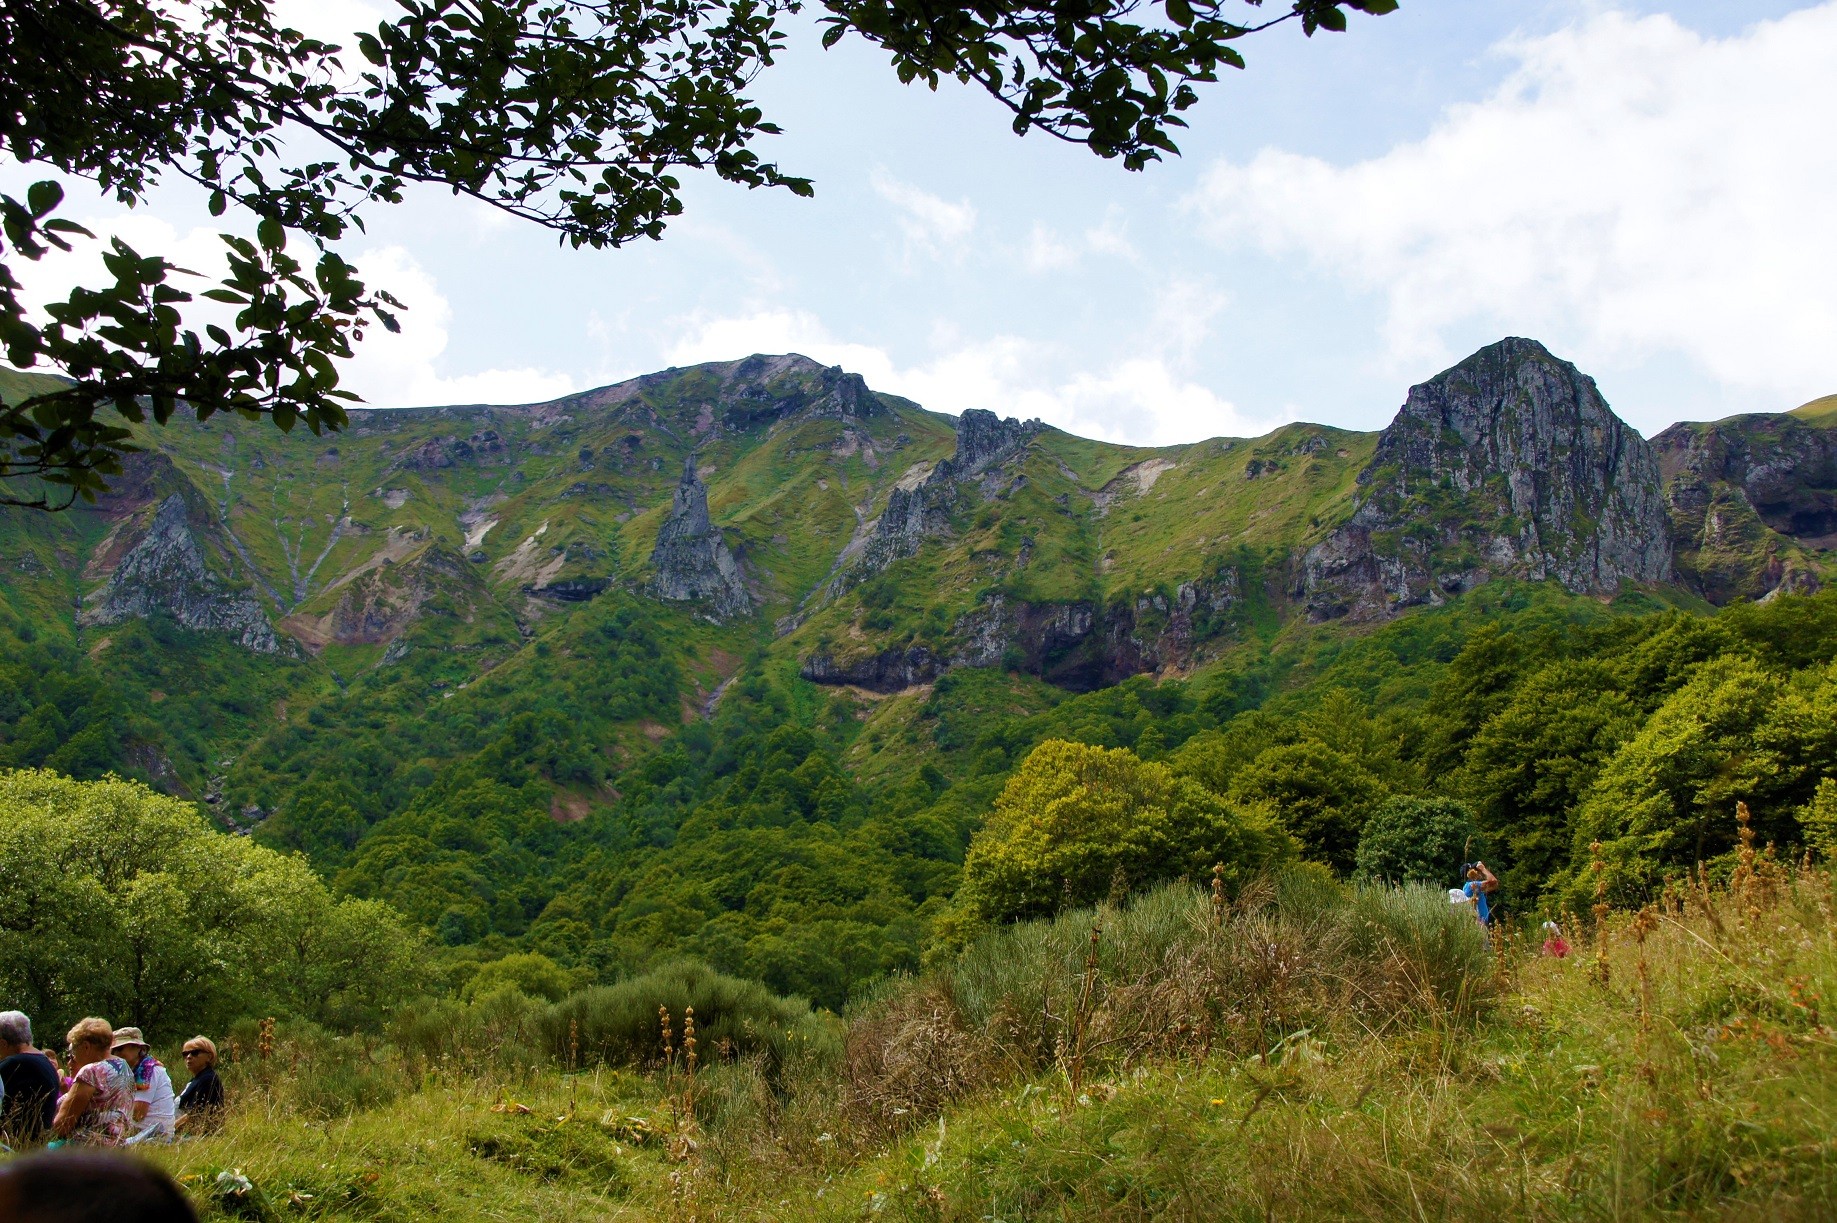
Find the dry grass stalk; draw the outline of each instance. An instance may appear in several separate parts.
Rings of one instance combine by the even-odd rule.
[[[697,1061],[694,1010],[691,1006],[685,1008],[683,1038],[685,1072],[682,1096],[681,1114],[685,1127],[693,1127],[695,1123],[695,1094]]]
[[[1602,844],[1597,841],[1591,844],[1591,869],[1596,879],[1595,903],[1592,908],[1596,949],[1596,977],[1600,985],[1607,986],[1610,980],[1607,917],[1611,909],[1606,900],[1607,889],[1606,864],[1602,855]]]
[[[1062,1049],[1061,1065],[1066,1079],[1067,1095],[1062,1109],[1067,1113],[1079,1103],[1082,1096],[1089,1050],[1087,1043],[1098,1001],[1099,951],[1102,932],[1100,923],[1093,922],[1090,932],[1087,952],[1070,1021],[1071,1027],[1069,1042]]]

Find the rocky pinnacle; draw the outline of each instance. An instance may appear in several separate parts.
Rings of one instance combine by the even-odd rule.
[[[657,597],[670,601],[705,601],[716,618],[725,619],[748,614],[754,605],[738,563],[719,529],[712,524],[708,511],[707,488],[698,476],[693,455],[686,459],[683,475],[673,494],[671,511],[660,528],[650,561],[655,572],[650,588]]]

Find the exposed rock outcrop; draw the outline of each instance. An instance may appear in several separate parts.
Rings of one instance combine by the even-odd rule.
[[[475,431],[467,437],[435,436],[401,455],[392,465],[391,470],[436,471],[465,465],[484,466],[499,466],[511,464],[515,458],[496,429],[484,428]]]
[[[1359,479],[1361,488],[1352,517],[1304,555],[1297,590],[1313,619],[1378,618],[1472,588],[1493,578],[1556,579],[1574,593],[1612,593],[1628,582],[1662,582],[1672,578],[1672,554],[1657,462],[1649,444],[1611,412],[1592,380],[1532,340],[1510,338],[1485,348],[1426,383],[1414,387]]]
[[[1715,604],[1739,597],[1761,599],[1778,591],[1816,590],[1822,583],[1818,571],[1837,559],[1837,429],[1822,428],[1790,414],[1744,415],[1713,423],[1677,423],[1652,439],[1662,474],[1681,578]]]
[[[697,475],[694,456],[689,457],[672,499],[672,507],[659,532],[651,558],[654,576],[649,587],[655,596],[668,601],[705,601],[715,618],[726,619],[748,614],[755,606],[739,564],[720,530],[712,524],[708,511],[706,486]]]
[[[1103,607],[1087,600],[1037,603],[1012,599],[998,591],[953,623],[949,646],[941,651],[919,644],[854,654],[818,649],[801,667],[803,677],[817,683],[848,684],[886,693],[930,681],[955,667],[1007,667],[1031,674],[1071,691],[1090,691],[1135,675],[1192,663],[1200,645],[1230,629],[1245,599],[1239,570],[1226,567],[1210,578],[1179,583],[1171,597],[1156,590]]]
[[[281,648],[273,629],[254,593],[219,574],[209,562],[198,534],[213,530],[215,525],[203,512],[195,513],[182,492],[171,492],[159,502],[143,534],[119,557],[101,590],[86,600],[76,619],[81,626],[101,626],[163,613],[190,630],[224,634],[257,653],[275,653]]]
[[[898,559],[916,554],[926,538],[946,534],[959,497],[973,487],[985,500],[998,494],[1008,483],[997,469],[1009,459],[1021,453],[1031,438],[1045,426],[1037,420],[1023,422],[978,409],[964,411],[956,424],[957,446],[953,456],[929,469],[915,469],[896,484],[864,547],[859,569],[866,573],[877,572]]]
[[[427,543],[420,534],[392,535],[372,562],[330,587],[325,596],[335,600],[320,614],[297,612],[283,620],[281,628],[315,652],[327,645],[393,645],[416,624],[432,617],[453,617],[470,623],[482,616],[501,615],[479,578],[458,554],[445,546]],[[383,662],[398,661],[402,654],[392,650]]]
[[[923,644],[880,651],[840,660],[828,650],[819,650],[804,661],[801,667],[803,677],[813,682],[834,685],[851,685],[878,692],[891,693],[934,680],[945,670],[945,662]]]

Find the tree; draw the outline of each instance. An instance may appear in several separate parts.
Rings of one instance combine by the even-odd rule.
[[[100,492],[134,443],[129,423],[230,411],[316,432],[341,428],[352,393],[339,388],[337,366],[372,324],[395,329],[395,298],[367,286],[335,249],[371,205],[398,203],[411,183],[436,184],[548,229],[573,246],[607,247],[658,235],[681,208],[679,171],[706,170],[731,183],[811,194],[811,183],[761,159],[754,145],[777,130],[745,92],[782,47],[781,23],[803,0],[397,0],[399,14],[341,48],[280,25],[269,0],[11,0],[0,8],[0,140],[13,160],[92,180],[125,205],[139,203],[162,178],[183,178],[207,192],[214,215],[234,208],[254,222],[254,239],[224,234],[230,276],[195,296],[186,271],[113,240],[104,261],[113,283],[81,289],[30,318],[11,267],[93,235],[56,214],[64,194],[56,181],[35,182],[22,201],[0,196],[0,343],[14,366],[58,370],[67,382],[0,411],[0,476],[13,503],[54,509]],[[1015,132],[1041,131],[1137,169],[1177,149],[1170,134],[1221,66],[1242,67],[1238,39],[1292,19],[1308,33],[1346,28],[1346,11],[1393,12],[1398,0],[1298,0],[1261,22],[1263,0],[1161,0],[1139,15],[1136,0],[1000,0],[947,6],[928,0],[824,0],[825,46],[854,33],[887,49],[902,82],[974,81],[1012,113]],[[197,295],[230,309],[200,316]]]
[[[1455,786],[1472,804],[1476,819],[1504,860],[1498,865],[1510,893],[1527,901],[1536,898],[1545,880],[1568,862],[1574,842],[1573,817],[1604,763],[1639,727],[1639,710],[1625,694],[1609,664],[1593,658],[1557,662],[1535,673],[1513,691],[1507,703],[1472,736]]]
[[[1580,813],[1568,885],[1579,898],[1593,886],[1587,872],[1594,844],[1600,842],[1614,901],[1637,904],[1668,876],[1734,851],[1737,838],[1736,803],[1749,803],[1759,841],[1787,847],[1801,843],[1807,817],[1817,826],[1819,783],[1837,771],[1837,663],[1788,678],[1767,670],[1747,657],[1730,656],[1700,664],[1691,676],[1605,764]]]
[[[1343,874],[1353,870],[1361,832],[1370,813],[1386,797],[1382,783],[1354,759],[1314,739],[1268,748],[1234,775],[1229,793],[1232,800],[1243,805],[1265,804],[1272,808],[1284,827],[1298,838],[1308,856],[1330,865]]]
[[[1364,878],[1397,884],[1406,883],[1448,884],[1457,880],[1460,865],[1470,854],[1476,831],[1472,814],[1457,801],[1439,798],[1394,798],[1379,808],[1365,823],[1357,849],[1357,874]]]
[[[1261,809],[1235,806],[1163,765],[1141,761],[1131,752],[1049,739],[1035,748],[1008,781],[966,857],[957,908],[977,923],[1049,914],[1066,900],[1084,905],[1105,898],[1119,876],[1133,889],[1186,874],[1201,879],[1222,861],[1232,881],[1294,855],[1292,842]]]
[[[415,987],[425,957],[419,943],[390,908],[372,901],[337,900],[303,861],[212,830],[192,806],[125,781],[78,782],[43,770],[0,773],[0,989],[53,1031],[86,1012],[172,1033],[216,1026],[250,1014],[298,1015],[341,1027],[374,1021]]]

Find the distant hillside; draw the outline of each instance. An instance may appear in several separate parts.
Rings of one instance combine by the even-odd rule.
[[[1602,618],[1775,599],[1828,584],[1837,558],[1837,418],[1823,408],[1675,426],[1648,442],[1613,415],[1591,378],[1529,339],[1503,339],[1410,390],[1394,422],[1377,434],[1296,423],[1263,436],[1157,448],[1117,446],[985,412],[936,413],[797,355],[761,356],[662,372],[541,404],[353,411],[348,429],[324,439],[229,417],[149,429],[107,498],[59,514],[0,511],[0,761],[95,777],[114,770],[207,805],[221,825],[305,854],[344,891],[388,899],[456,948],[543,948],[566,963],[635,964],[671,945],[839,1005],[852,983],[912,963],[955,883],[966,843],[1024,751],[1053,734],[1109,746],[1176,745],[1327,673],[1373,702],[1337,758],[1374,760],[1385,702],[1419,708],[1431,674],[1488,625],[1532,626],[1551,643]],[[1460,752],[1403,726],[1412,778],[1452,769]],[[1362,764],[1355,781],[1373,794],[1394,783]],[[13,373],[0,391],[25,395],[45,383]]]
[[[101,504],[50,517],[15,511],[0,517],[0,600],[16,621],[103,659],[124,626],[157,614],[336,685],[420,654],[446,692],[511,660],[610,591],[654,605],[681,647],[686,711],[705,706],[750,650],[785,660],[810,681],[891,694],[963,666],[1016,669],[1080,691],[1142,673],[1183,674],[1290,620],[1368,622],[1443,601],[1495,578],[1553,579],[1577,595],[1638,588],[1723,603],[1827,582],[1837,535],[1837,400],[1818,400],[1791,414],[1672,426],[1649,444],[1614,417],[1590,379],[1531,340],[1495,344],[1411,391],[1395,422],[1377,435],[1295,424],[1265,436],[1150,449],[1112,445],[973,410],[956,419],[872,390],[858,377],[790,354],[674,369],[539,405],[353,411],[349,429],[324,439],[227,417],[141,431],[146,448]],[[17,397],[54,382],[8,371],[0,390]]]

